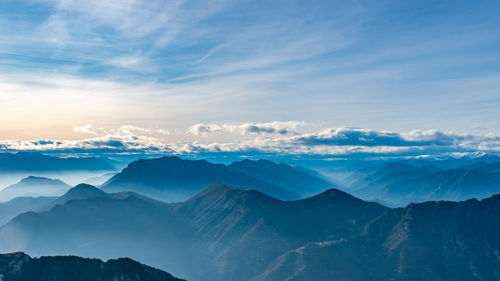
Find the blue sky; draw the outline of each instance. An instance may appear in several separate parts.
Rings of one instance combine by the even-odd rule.
[[[2,0],[0,6],[0,131],[4,146],[21,149],[40,139],[67,143],[77,143],[126,138],[133,143],[139,137],[143,144],[164,147],[168,145],[211,145],[252,143],[252,147],[267,141],[279,142],[285,136],[291,138],[306,134],[320,134],[340,128],[360,128],[406,135],[416,130],[474,137],[476,143],[488,143],[487,150],[498,150],[497,137],[500,133],[500,24],[499,1],[243,1],[213,0],[209,1],[73,0]],[[247,130],[253,126],[265,131]],[[338,149],[339,143],[329,144]]]

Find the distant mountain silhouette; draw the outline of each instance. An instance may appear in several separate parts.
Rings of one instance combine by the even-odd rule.
[[[411,204],[405,208],[392,209],[368,224],[360,235],[349,239],[342,239],[309,243],[288,252],[277,259],[261,274],[253,279],[261,281],[284,280],[344,280],[348,281],[363,280],[416,280],[500,280],[500,263],[498,256],[500,245],[500,196],[497,195],[480,201],[474,199],[458,203],[454,202],[429,202],[418,204]]]
[[[311,170],[308,171],[303,168],[299,169],[283,163],[278,164],[268,160],[251,160],[245,159],[245,160],[234,162],[228,166],[233,169],[254,177],[256,177],[263,181],[279,186],[283,186],[287,190],[300,195],[313,195],[332,187],[333,184],[322,178],[322,176]]]
[[[309,193],[313,190],[323,190],[328,187],[328,183],[317,176],[303,172],[283,164],[279,165],[268,161],[247,161],[234,163],[229,166],[211,163],[204,160],[184,160],[177,157],[164,157],[156,159],[136,161],[102,185],[103,190],[112,191],[134,191],[174,201],[178,199],[185,199],[201,191],[207,186],[217,183],[246,188],[251,188],[280,199],[298,199],[300,195]],[[280,184],[279,176],[282,180]]]
[[[410,159],[403,161],[411,165],[422,167],[422,166],[433,165],[441,169],[450,169],[459,168],[465,165],[470,165],[476,163],[496,163],[500,162],[500,155],[492,154],[486,154],[479,157],[474,157],[466,156],[457,158],[455,157],[449,157],[444,159],[428,158],[424,158]]]
[[[30,211],[36,211],[47,205],[51,203],[57,199],[57,197],[18,197],[8,201],[0,204],[0,226],[6,223],[18,215]]]
[[[486,173],[491,175],[498,179],[500,179],[500,162],[491,163],[481,162],[467,168],[466,169],[474,170],[482,173]]]
[[[408,201],[418,202],[434,200],[450,200],[457,201],[475,198],[482,199],[500,192],[500,182],[486,174],[475,171],[463,169],[449,169],[430,174],[422,177],[418,177],[392,183],[386,186],[383,191],[384,195],[393,198],[402,198]]]
[[[456,201],[474,198],[480,199],[485,198],[500,192],[500,173],[496,173],[497,163],[475,162],[463,168],[446,169],[442,170],[432,165],[420,166],[416,166],[401,162],[392,162],[375,165],[365,168],[356,173],[353,177],[358,179],[351,182],[350,189],[357,195],[363,198],[385,202],[392,205],[403,206],[413,202],[421,202],[435,200],[451,200]]]
[[[107,170],[114,170],[114,167],[102,158],[90,157],[83,157],[75,158],[77,157],[63,158],[55,157],[35,152],[18,152],[16,153],[0,153],[0,173],[31,172],[44,172],[65,171],[92,170],[90,171]]]
[[[116,172],[109,172],[111,173],[106,173],[102,175],[98,176],[94,176],[87,179],[82,182],[84,183],[97,186],[101,185],[108,180],[113,176],[116,175]]]
[[[70,187],[69,185],[57,179],[52,179],[41,177],[30,176],[23,179],[17,183],[9,186],[0,191],[0,199],[7,200],[17,197],[49,196],[59,196],[65,193]]]
[[[129,258],[122,258],[114,260],[109,260],[105,262],[97,259],[91,259],[72,256],[45,256],[38,258],[32,258],[25,254],[20,252],[8,254],[0,254],[0,280],[5,281],[30,281],[34,280],[41,281],[59,280],[64,281],[114,281],[119,280],[142,281],[183,281],[163,271],[139,263]]]

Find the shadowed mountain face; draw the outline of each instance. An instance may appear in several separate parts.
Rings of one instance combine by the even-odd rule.
[[[452,202],[430,202],[418,204],[411,204],[407,207],[389,210],[368,225],[362,234],[354,238],[310,243],[289,252],[279,258],[262,274],[253,280],[408,280],[500,280],[500,261],[499,257],[500,239],[500,196],[497,195],[480,201],[470,200],[458,203]]]
[[[386,163],[366,168],[355,174],[359,179],[351,183],[351,187],[355,194],[361,197],[373,200],[379,200],[383,202],[387,202],[393,205],[405,205],[412,202],[422,202],[432,200],[451,200],[455,201],[466,200],[472,198],[482,199],[500,192],[500,174],[496,169],[496,163],[489,164],[485,163],[475,163],[465,168],[457,168],[442,170],[430,165],[424,166],[415,166],[404,163],[399,163]]]
[[[247,188],[251,188],[280,199],[299,199],[299,194],[312,193],[317,190],[325,190],[329,184],[318,176],[298,170],[283,164],[279,165],[268,161],[248,161],[236,162],[229,166],[211,163],[204,160],[184,160],[177,157],[164,157],[157,159],[135,161],[122,171],[103,184],[102,189],[110,191],[135,191],[155,197],[163,198],[169,201],[183,200],[199,192],[211,184],[218,183]]]
[[[314,197],[296,201],[280,201],[253,190],[244,190],[221,185],[214,185],[186,202],[174,205],[174,211],[178,216],[182,217],[196,229],[206,242],[213,255],[212,262],[215,269],[219,274],[217,280],[248,280],[266,266],[272,260],[287,250],[311,241],[349,237],[359,232],[364,224],[383,212],[387,209],[379,204],[362,201],[339,190],[334,189],[328,190]]]
[[[41,177],[30,176],[23,179],[17,183],[9,186],[0,191],[0,198],[4,200],[9,200],[16,197],[43,196],[59,196],[65,193],[71,186],[57,179],[52,179]]]
[[[165,272],[139,263],[133,260],[126,258],[122,258],[115,260],[109,260],[105,262],[97,259],[89,259],[72,256],[61,256],[32,258],[23,253],[0,254],[0,280],[7,281],[29,281],[33,280],[44,281],[54,280],[91,281],[112,281],[119,280],[142,281],[182,281]]]
[[[1,230],[0,252],[9,252],[21,250],[26,250],[33,255],[51,255],[68,254],[97,257],[106,259],[118,256],[125,256],[140,260],[145,263],[177,272],[188,272],[187,268],[189,264],[187,255],[192,247],[203,253],[202,247],[196,243],[192,229],[177,218],[172,215],[168,204],[133,193],[125,193],[108,194],[92,186],[82,184],[73,188],[48,206],[49,211],[24,213],[15,218]],[[197,263],[202,261],[194,259]]]
[[[167,204],[132,193],[103,194],[95,188],[94,192],[88,192],[92,187],[81,185],[74,188],[61,198],[69,197],[73,194],[88,194],[87,198],[81,197],[77,200],[59,200],[63,205],[56,205],[50,211],[38,213],[28,213],[18,216],[0,230],[0,251],[27,251],[33,255],[52,254],[72,254],[105,258],[117,256],[128,256],[150,265],[157,266],[175,274],[193,280],[248,280],[266,268],[271,261],[290,250],[311,241],[351,237],[360,231],[365,224],[387,209],[381,205],[362,201],[338,190],[329,190],[317,196],[297,201],[280,201],[257,191],[233,188],[222,185],[214,185],[186,202],[173,204]]]
[[[89,157],[85,158],[81,157],[77,158],[59,158],[33,152],[19,152],[17,153],[0,153],[0,173],[32,172],[75,171],[84,170],[89,171],[110,170],[114,170],[113,166],[101,158]]]

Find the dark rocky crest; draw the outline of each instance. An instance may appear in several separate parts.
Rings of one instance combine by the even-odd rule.
[[[112,281],[119,280],[142,281],[183,281],[163,271],[139,263],[133,260],[126,258],[122,258],[114,260],[109,260],[105,262],[97,259],[91,259],[72,256],[60,256],[33,258],[21,252],[6,254],[0,255],[0,280],[5,281],[48,281],[53,280],[70,281]]]

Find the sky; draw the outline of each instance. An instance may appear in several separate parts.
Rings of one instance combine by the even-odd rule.
[[[257,152],[291,154],[340,155],[353,153],[384,154],[474,153],[500,151],[500,1],[345,1],[325,0],[308,1],[214,0],[1,0],[0,5],[0,151],[33,150],[82,153],[121,152],[195,153],[202,151],[238,153],[242,156]]]

